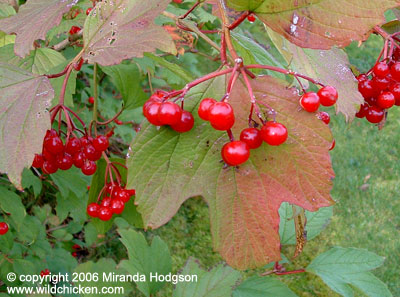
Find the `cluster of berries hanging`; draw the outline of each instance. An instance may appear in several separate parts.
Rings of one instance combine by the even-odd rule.
[[[338,94],[335,88],[331,86],[324,86],[317,93],[313,92],[307,92],[302,95],[299,100],[300,105],[305,111],[310,112],[315,112],[319,109],[320,105],[325,106],[331,106],[336,103],[338,98]]]
[[[109,145],[109,141],[106,136],[100,135],[95,138],[86,135],[79,138],[75,137],[67,138],[65,145],[56,130],[52,129],[47,131],[46,135],[43,142],[42,154],[36,154],[32,166],[33,167],[42,169],[45,174],[54,174],[58,169],[67,170],[74,166],[81,169],[82,173],[86,175],[93,175],[97,168],[96,161],[100,159],[103,151],[107,149]]]
[[[107,221],[111,219],[114,214],[120,214],[124,211],[125,205],[135,194],[135,189],[127,189],[120,184],[114,181],[114,182],[106,184],[100,192],[99,195],[98,203],[92,203],[87,206],[87,213],[90,217],[97,218],[103,221]],[[101,196],[102,198],[100,202]]]
[[[7,223],[4,222],[0,222],[0,235],[4,235],[9,231],[9,227]]]
[[[356,113],[356,117],[361,118],[366,118],[371,123],[380,123],[384,118],[386,111],[395,105],[400,106],[400,62],[391,61],[388,62],[384,61],[379,62],[368,72],[357,77],[358,83],[358,89],[364,98],[364,103],[360,106],[360,110]]]

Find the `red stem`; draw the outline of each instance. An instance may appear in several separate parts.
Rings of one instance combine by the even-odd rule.
[[[123,109],[121,109],[115,116],[108,120],[104,122],[101,122],[97,121],[97,124],[100,125],[106,125],[112,122],[116,119],[117,119],[120,114],[122,113]]]
[[[224,66],[225,65],[227,64],[227,60],[226,43],[225,34],[222,30],[221,35],[221,48],[220,50],[221,62]]]
[[[275,272],[276,275],[285,275],[294,274],[303,273],[307,271],[304,269],[299,269],[297,270],[288,271],[282,272]]]
[[[261,115],[260,109],[256,103],[255,97],[249,80],[243,68],[240,69],[240,70],[244,79],[246,86],[247,87],[251,102],[251,109],[249,115],[249,120],[248,118],[249,125],[251,124],[253,112],[254,111],[262,124],[264,124],[264,121]],[[275,112],[272,108],[271,111]]]
[[[251,13],[250,11],[246,11],[244,12],[232,23],[228,26],[229,31],[234,29],[244,21]]]
[[[200,3],[200,1],[197,1],[184,15],[179,17],[181,19],[185,19]]]
[[[46,77],[50,79],[53,78],[57,78],[62,76],[66,74],[70,66],[69,63],[64,69],[62,72],[54,74],[45,75]]]
[[[235,141],[234,140],[234,137],[232,132],[230,128],[228,131],[227,129],[227,133],[231,142]]]

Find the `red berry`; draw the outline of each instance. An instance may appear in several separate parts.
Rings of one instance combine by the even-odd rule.
[[[115,214],[121,214],[123,212],[125,205],[126,204],[122,201],[118,199],[113,199],[110,206],[112,212]]]
[[[123,125],[123,122],[121,120],[115,119],[114,122],[118,125]]]
[[[95,162],[90,160],[86,160],[81,168],[82,173],[89,176],[92,175],[96,172],[97,166]]]
[[[163,125],[173,125],[177,124],[180,120],[181,119],[182,111],[181,107],[175,103],[171,102],[162,102],[158,110],[158,119],[162,126]]]
[[[131,194],[128,190],[124,189],[119,189],[119,192],[118,190],[116,197],[115,195],[115,199],[121,200],[122,202],[126,203],[130,200]]]
[[[68,140],[65,147],[65,152],[70,154],[73,155],[81,150],[81,143],[80,139],[73,137]]]
[[[87,214],[91,217],[98,217],[99,210],[100,206],[98,204],[94,203],[90,203],[87,207]]]
[[[395,103],[395,96],[390,92],[382,92],[378,97],[377,102],[377,106],[381,108],[382,109],[387,109],[392,107]]]
[[[376,64],[373,69],[373,73],[378,77],[382,77],[381,78],[385,77],[389,74],[390,70],[388,65],[387,64],[387,63],[382,61]]]
[[[49,152],[44,148],[43,147],[42,154],[44,161],[47,161],[56,162],[56,155],[53,154]]]
[[[378,123],[382,121],[384,117],[384,113],[383,110],[378,107],[374,106],[370,106],[368,109],[366,116],[366,119],[371,123]]]
[[[223,131],[225,130],[229,130],[234,125],[235,119],[233,109],[229,103],[225,102],[216,102],[216,103],[212,105],[209,109],[209,113],[208,114],[210,123],[214,129]]]
[[[89,144],[90,145],[85,146],[83,150],[84,153],[87,159],[92,161],[96,161],[100,159],[101,157],[101,151],[96,150],[96,149],[93,145]]]
[[[94,139],[90,136],[86,136],[84,137],[83,137],[79,140],[81,140],[81,146],[84,147],[90,144],[92,144],[93,140]]]
[[[147,117],[146,117],[148,121],[152,124],[156,126],[160,126],[162,125],[160,121],[159,122],[158,114],[159,106],[160,108],[161,104],[160,102],[155,102],[155,101],[153,102],[147,106],[146,111]]]
[[[367,80],[368,80],[368,76],[365,74],[361,74],[355,78],[359,81],[357,82],[361,82]]]
[[[183,1],[184,0],[173,0],[174,3],[181,4]]]
[[[78,258],[78,253],[76,252],[72,252],[71,255],[76,258],[77,256]]]
[[[110,208],[108,207],[106,207],[100,206],[98,214],[98,218],[103,221],[107,221],[111,219],[113,214]]]
[[[112,201],[111,197],[106,196],[106,198],[105,196],[101,202],[100,206],[106,207],[110,207]]]
[[[382,78],[378,77],[374,77],[372,81],[372,84],[374,88],[374,95],[372,96],[376,96],[379,95],[379,92],[382,91],[386,90],[389,86],[390,85],[390,81],[387,76]]]
[[[42,277],[49,275],[50,273],[49,269],[45,269],[44,271],[42,270],[40,274],[41,278]]]
[[[277,146],[284,143],[287,139],[288,135],[287,129],[283,124],[276,122],[270,121],[266,123],[265,124],[261,130],[261,135],[262,139],[270,145]]]
[[[72,247],[72,249],[77,250],[81,249],[81,246],[77,244],[74,244]]]
[[[335,104],[338,98],[338,94],[335,88],[331,86],[325,86],[319,90],[317,94],[318,94],[320,100],[320,104],[324,106],[331,106]]]
[[[395,83],[390,86],[390,92],[394,95],[395,99],[395,104],[396,106],[400,106],[400,83]]]
[[[79,33],[81,30],[81,28],[76,26],[72,26],[69,32],[70,35],[73,35]]]
[[[94,7],[89,7],[86,11],[86,15],[89,15],[93,8]]]
[[[367,104],[362,104],[360,107],[359,111],[354,115],[358,118],[362,118],[365,117],[368,111],[369,107],[369,105]]]
[[[73,159],[71,155],[67,153],[63,154],[61,154],[57,155],[56,161],[57,165],[58,168],[62,170],[67,170],[71,168],[73,164]]]
[[[255,149],[261,146],[263,140],[262,140],[261,136],[261,132],[259,129],[255,128],[247,128],[243,130],[242,131],[240,135],[240,140],[244,142],[248,145],[250,149]]]
[[[373,84],[371,80],[367,80],[359,82],[358,87],[359,92],[361,93],[364,98],[369,98],[374,97],[374,96],[376,92],[374,89]]]
[[[74,154],[73,158],[73,162],[75,167],[80,168],[83,166],[86,159],[86,157],[84,153],[83,152],[79,152],[75,154]]]
[[[321,111],[323,112],[319,112],[317,115],[317,117],[325,123],[325,124],[329,124],[330,122],[330,116],[327,112]]]
[[[48,160],[44,161],[42,169],[46,174],[51,174],[55,173],[58,169],[56,162],[52,161],[46,161]]]
[[[252,23],[256,20],[255,16],[252,14],[251,14],[247,16],[248,21]]]
[[[245,162],[249,159],[250,155],[250,149],[248,145],[244,142],[242,141],[231,141],[233,142],[226,143],[223,147],[221,153],[221,155],[223,159],[228,165],[232,166],[236,166],[241,164]]]
[[[34,161],[33,159],[32,167],[36,168],[40,168],[42,167],[44,162],[44,158],[43,158],[42,154],[35,154]]]
[[[157,96],[154,93],[146,102],[143,106],[142,110],[143,114],[146,118],[148,117],[148,113],[147,110],[149,107],[153,102],[157,102],[161,103],[162,101],[162,99]]]
[[[44,140],[44,148],[50,153],[54,155],[61,153],[64,149],[64,146],[62,140],[57,136],[53,136],[55,137],[50,137]]]
[[[8,224],[4,222],[0,222],[0,235],[4,235],[8,232],[9,228]]]
[[[212,98],[204,98],[200,103],[198,110],[198,114],[200,118],[206,121],[210,120],[209,119],[209,111],[210,107],[216,103],[216,100]]]
[[[395,63],[391,66],[390,71],[391,74],[393,79],[397,81],[400,81],[400,62],[397,62]]]
[[[377,106],[377,99],[374,97],[370,97],[372,98],[366,98],[365,101],[366,102],[370,105],[368,106]]]
[[[136,193],[135,189],[125,189],[125,191],[127,191],[129,195],[130,196],[134,196]]]
[[[180,120],[177,124],[171,125],[171,128],[177,132],[182,133],[190,131],[193,128],[194,124],[194,120],[193,116],[190,112],[183,110],[181,116]]]
[[[303,94],[300,98],[299,102],[302,108],[308,112],[314,112],[318,110],[320,104],[320,100],[318,95],[314,92],[310,92]]]
[[[96,150],[99,151],[104,151],[108,148],[109,144],[109,141],[107,137],[102,135],[98,135],[93,141],[93,145]]]
[[[88,101],[90,104],[94,104],[94,97],[90,97],[89,96]]]

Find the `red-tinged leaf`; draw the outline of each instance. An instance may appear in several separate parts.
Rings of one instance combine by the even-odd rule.
[[[77,0],[30,0],[20,7],[17,15],[1,20],[0,21],[0,30],[8,34],[12,33],[17,35],[14,50],[16,54],[21,57],[25,57],[34,47],[34,41],[38,39],[45,40],[47,32],[53,27],[59,25],[60,22],[64,13],[68,11],[71,7],[77,3]]]
[[[21,175],[24,167],[30,167],[34,158],[34,154],[41,151],[44,136],[47,130],[50,126],[50,118],[47,109],[49,107],[54,96],[54,92],[48,79],[42,76],[36,76],[24,70],[11,65],[0,62],[0,172],[7,174],[10,180],[17,188],[22,190],[21,183]]]
[[[197,115],[197,108],[202,98],[209,97],[219,99],[224,95],[225,85],[223,77],[208,81],[191,90],[186,97],[185,109],[191,111],[195,118],[195,126],[190,132],[179,134],[167,127],[157,128],[146,123],[131,145],[132,152],[127,160],[128,170],[128,188],[136,188],[138,211],[142,214],[145,226],[152,228],[157,228],[169,221],[186,199],[202,195],[209,205],[214,246],[231,266],[241,269],[258,267],[280,259],[279,226],[279,217],[278,210],[281,203],[285,201],[298,205],[310,211],[315,211],[321,207],[330,205],[334,202],[329,195],[332,185],[333,172],[328,151],[332,140],[329,128],[313,114],[300,110],[297,90],[289,89],[286,82],[265,75],[252,81],[256,98],[261,102],[268,104],[278,112],[276,120],[288,126],[289,140],[278,148],[264,144],[258,149],[252,150],[250,160],[238,168],[223,168],[220,151],[224,143],[229,141],[225,132],[213,130],[208,123],[201,121]],[[236,122],[232,132],[237,138],[241,130],[246,127],[250,106],[250,100],[246,89],[242,82],[238,80],[229,100],[235,109]]]
[[[165,9],[170,0],[117,0],[99,2],[96,7],[88,17],[85,23],[83,36],[84,40],[84,58],[88,59],[89,63],[98,63],[105,66],[117,64],[126,59],[134,57],[142,57],[144,52],[153,52],[158,49],[176,54],[176,48],[168,32],[161,27],[154,24],[154,19]]]
[[[260,0],[226,0],[229,6],[239,11],[246,10],[254,11],[258,18],[262,21],[269,27],[286,38],[293,43],[301,47],[317,49],[329,49],[333,46],[345,47],[355,40],[365,40],[374,26],[385,22],[384,12],[389,9],[400,5],[400,0],[327,0],[323,1],[297,0],[284,0],[280,1]]]

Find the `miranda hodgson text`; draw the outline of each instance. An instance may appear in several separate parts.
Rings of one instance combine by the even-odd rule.
[[[150,272],[149,277],[149,282],[169,282],[175,284],[182,282],[198,282],[198,275],[178,275],[170,273],[165,275],[161,274],[155,273]],[[137,273],[135,274],[131,274],[127,275],[123,274],[107,273],[103,273],[103,281],[106,282],[147,282],[146,275]]]

